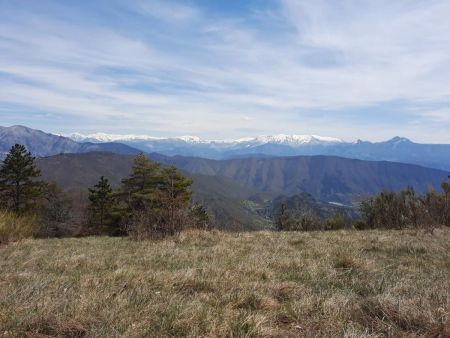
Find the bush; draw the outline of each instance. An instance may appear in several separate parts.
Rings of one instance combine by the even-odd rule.
[[[171,216],[171,222],[169,227],[164,218],[160,213],[156,213],[152,210],[147,210],[135,211],[130,223],[126,228],[127,231],[131,238],[136,240],[157,239],[163,238],[167,236],[172,236],[187,228],[189,214],[186,210],[178,209],[179,210],[174,210]]]
[[[65,237],[74,236],[77,232],[77,227],[73,224],[72,219],[71,200],[56,184],[48,183],[43,193],[43,197],[40,203],[39,213],[38,211],[40,226],[35,236],[45,238],[56,237]]]
[[[353,228],[357,230],[364,230],[368,228],[367,223],[362,219],[357,219],[353,224]]]
[[[318,217],[309,212],[292,214],[289,212],[283,212],[276,220],[276,224],[277,230],[282,231],[311,231],[324,230],[325,226],[324,222]]]
[[[391,229],[417,228],[443,226],[450,226],[450,184],[444,182],[442,185],[443,192],[441,193],[431,190],[422,196],[417,195],[412,188],[405,189],[397,193],[385,191],[374,197],[363,201],[360,206],[360,211],[365,224],[365,228],[372,229],[384,228]]]
[[[203,205],[199,204],[194,204],[196,205],[192,206],[189,212],[189,222],[188,227],[191,228],[197,229],[210,230],[212,227],[212,220],[206,209]]]
[[[326,224],[326,230],[338,230],[345,229],[350,227],[350,222],[347,218],[340,214],[337,214],[327,219]]]
[[[401,229],[411,225],[416,225],[417,222],[416,211],[418,203],[417,197],[412,189],[407,189],[398,193],[394,192],[386,191],[381,192],[379,195],[364,201],[361,203],[360,210],[369,228],[388,228]]]
[[[423,205],[422,222],[432,225],[437,226],[445,225],[450,227],[450,191],[447,184],[444,183],[442,186],[445,193],[439,193],[433,190],[428,191],[426,195],[422,197],[421,201]]]
[[[19,240],[26,238],[32,237],[38,229],[38,223],[35,215],[28,215],[18,216],[12,212],[4,211],[0,211],[0,245]]]

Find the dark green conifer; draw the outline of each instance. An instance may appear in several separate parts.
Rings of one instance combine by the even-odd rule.
[[[94,225],[103,228],[108,225],[110,225],[114,206],[115,206],[116,202],[116,197],[109,183],[108,179],[103,176],[101,176],[100,180],[93,188],[89,188],[89,194],[91,217],[90,221],[91,225]]]
[[[151,161],[143,154],[139,154],[134,160],[134,162],[131,175],[127,178],[122,180],[122,193],[127,201],[128,207],[133,210],[143,210],[153,204],[157,195],[157,189],[159,184],[160,178],[159,174],[160,164]]]
[[[0,201],[3,207],[10,209],[16,213],[22,213],[31,209],[42,192],[42,183],[35,180],[40,174],[40,170],[36,168],[35,159],[27,150],[24,145],[15,144],[10,150],[3,163],[0,169]]]

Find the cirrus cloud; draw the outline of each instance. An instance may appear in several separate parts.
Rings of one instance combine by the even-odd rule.
[[[64,5],[56,1],[42,1],[37,4],[20,0],[1,3],[0,40],[0,116],[5,124],[23,123],[56,132],[89,131],[152,133],[156,136],[195,134],[209,138],[246,137],[250,134],[293,133],[323,134],[348,139],[361,138],[375,140],[401,135],[425,142],[449,142],[450,74],[450,4],[446,0],[421,1],[322,1],[283,0],[271,2],[271,6],[261,7],[261,3],[249,1],[246,7],[235,5],[221,11],[220,1],[213,4],[197,1],[184,2],[156,0],[152,1],[110,2],[107,8],[99,1]],[[78,118],[84,122],[74,127],[72,121]],[[30,118],[35,111],[41,122]]]

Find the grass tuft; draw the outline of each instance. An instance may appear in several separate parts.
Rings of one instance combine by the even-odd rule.
[[[440,229],[432,234],[418,234],[408,230],[396,231],[347,231],[307,233],[277,232],[233,233],[190,231],[175,237],[154,241],[135,242],[126,238],[90,237],[86,238],[25,240],[0,247],[0,336],[11,337],[257,337],[450,337],[450,297],[448,285],[450,278],[450,229]]]
[[[0,245],[9,243],[10,242],[18,241],[25,238],[29,238],[33,236],[37,229],[38,225],[36,216],[18,216],[13,213],[6,211],[0,211]]]

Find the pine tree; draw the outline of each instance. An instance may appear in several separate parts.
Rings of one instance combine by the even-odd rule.
[[[35,159],[26,149],[24,145],[16,144],[10,150],[4,161],[0,170],[0,201],[3,206],[7,208],[11,208],[14,212],[19,213],[26,211],[39,196],[41,192],[42,183],[32,180],[40,176],[40,170],[35,167]]]
[[[116,198],[107,178],[101,176],[100,180],[93,188],[89,188],[89,194],[91,217],[91,222],[95,222],[98,227],[102,228],[110,224],[113,208],[116,202]]]
[[[122,180],[122,194],[125,195],[129,209],[134,210],[142,210],[152,205],[157,197],[157,189],[159,184],[160,178],[159,174],[160,164],[149,160],[143,153],[135,157],[130,177]]]
[[[178,223],[181,221],[185,221],[179,219],[177,212],[187,208],[191,194],[189,187],[192,185],[193,181],[179,173],[176,167],[170,166],[161,170],[159,190],[159,200],[161,204],[161,210],[165,216],[165,220],[168,227],[168,231],[172,235],[179,230],[179,227],[183,225]]]
[[[170,166],[161,170],[161,178],[159,186],[160,191],[164,192],[164,196],[166,200],[170,200],[172,204],[174,204],[179,207],[183,208],[187,207],[191,194],[189,188],[193,182],[192,180],[184,176],[179,172],[175,166]]]
[[[160,164],[150,161],[145,155],[141,154],[135,158],[131,175],[122,181],[121,197],[121,205],[122,221],[132,234],[139,238],[146,238],[154,236],[171,235],[179,231],[183,227],[186,220],[187,212],[187,208],[191,194],[189,190],[192,181],[179,173],[175,167],[161,168]]]

